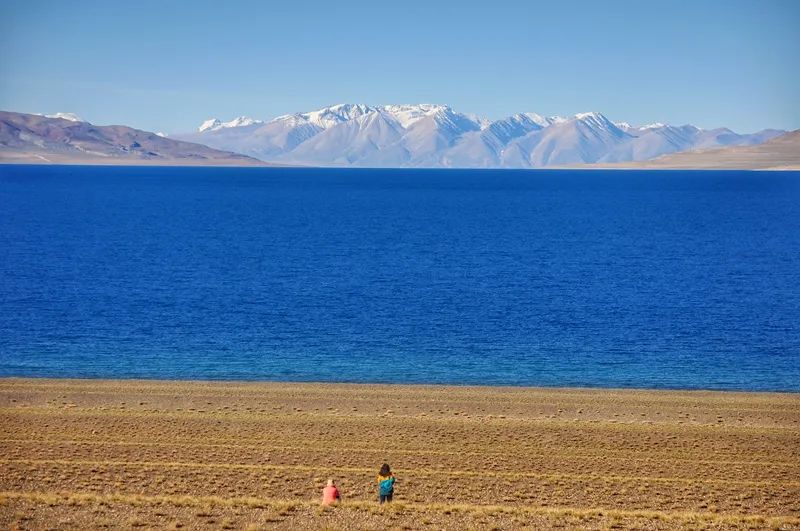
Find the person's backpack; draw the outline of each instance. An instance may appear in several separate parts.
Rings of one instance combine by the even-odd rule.
[[[394,475],[389,477],[381,480],[379,484],[379,489],[380,495],[384,496],[392,494],[393,490],[393,485],[395,481]]]

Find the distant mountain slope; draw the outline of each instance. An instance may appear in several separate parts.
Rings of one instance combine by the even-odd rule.
[[[213,149],[203,145],[165,138],[156,134],[122,126],[97,126],[81,121],[73,115],[60,114],[54,117],[0,111],[0,162],[12,163],[119,164],[209,165],[265,165],[264,162],[239,154]]]
[[[519,113],[503,119],[491,121],[460,113],[448,106],[431,104],[370,106],[359,104],[339,104],[314,111],[280,116],[266,123],[243,116],[229,122],[212,119],[205,121],[196,132],[176,136],[182,139],[248,155],[267,161],[338,166],[395,167],[489,167],[530,168],[592,163],[606,163],[649,160],[663,155],[687,150],[739,145],[758,144],[784,132],[773,129],[743,136],[725,128],[706,130],[691,125],[675,126],[660,124],[636,127],[624,122],[613,122],[600,113],[583,113],[570,117],[543,117],[533,113]]]
[[[800,129],[771,139],[759,145],[738,146],[715,149],[675,153],[644,162],[632,162],[615,165],[604,165],[609,167],[652,168],[671,169],[775,169],[800,170]]]

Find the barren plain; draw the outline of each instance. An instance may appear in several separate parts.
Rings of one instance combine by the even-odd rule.
[[[613,529],[800,529],[800,394],[760,393],[321,384],[0,379],[0,526],[9,529],[163,528],[284,529],[305,528],[484,529],[550,528]],[[387,507],[377,504],[375,476],[382,462],[389,462],[398,478],[394,503]],[[320,491],[329,476],[336,479],[344,500],[340,506],[320,508]]]

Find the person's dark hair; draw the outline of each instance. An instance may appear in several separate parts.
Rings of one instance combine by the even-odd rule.
[[[381,468],[379,473],[380,475],[385,477],[390,475],[391,473],[390,467],[388,464],[384,463]]]

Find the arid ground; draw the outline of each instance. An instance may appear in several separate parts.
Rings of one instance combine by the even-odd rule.
[[[0,527],[11,529],[144,528],[229,529],[294,528],[501,529],[531,528],[636,529],[800,529],[800,394],[791,394],[369,385],[0,379]],[[390,463],[398,478],[394,504],[381,507],[377,502],[375,476],[382,462]],[[320,509],[318,500],[326,478],[336,478],[345,501],[339,507]]]

